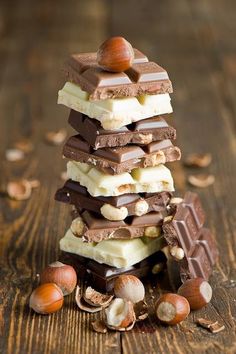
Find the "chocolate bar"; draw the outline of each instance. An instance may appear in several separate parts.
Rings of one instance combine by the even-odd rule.
[[[114,285],[115,279],[119,276],[123,274],[129,274],[134,275],[139,278],[143,278],[152,275],[152,270],[158,263],[164,266],[166,262],[166,258],[163,252],[158,251],[140,262],[134,265],[124,268],[118,268],[99,263],[91,259],[70,253],[66,252],[62,252],[59,260],[66,264],[73,266],[77,272],[78,278],[87,281],[89,285],[98,290],[102,292],[112,292]]]
[[[60,250],[75,254],[92,259],[100,263],[103,263],[118,268],[129,267],[143,260],[152,254],[162,249],[167,245],[163,235],[154,238],[142,236],[142,237],[131,239],[113,239],[102,241],[98,243],[94,242],[83,242],[82,238],[77,237],[72,233],[71,228],[67,230],[65,236],[60,241]]]
[[[90,194],[95,197],[100,196],[116,196],[128,193],[156,193],[166,191],[170,192],[174,191],[173,179],[169,169],[163,165],[159,165],[154,167],[140,168],[133,169],[130,173],[126,172],[121,174],[115,175],[104,174],[103,172],[88,164],[74,161],[69,161],[67,164],[67,176],[74,181],[78,182],[83,186],[85,186]]]
[[[160,211],[166,208],[171,198],[171,193],[167,192],[162,192],[155,194],[150,194],[146,193],[142,194],[125,194],[120,196],[112,197],[101,197],[94,198],[88,193],[86,188],[82,186],[77,182],[71,180],[65,181],[65,185],[56,192],[55,199],[62,202],[74,205],[80,213],[83,211],[86,206],[86,209],[97,213],[101,213],[101,208],[105,205],[110,205],[115,208],[119,208],[124,207],[127,209],[127,216],[136,215],[140,215],[139,207],[141,207],[140,202],[143,202],[147,204],[146,213],[153,211]]]
[[[136,97],[118,98],[95,101],[89,101],[89,94],[86,92],[81,90],[80,86],[67,81],[63,88],[58,93],[58,104],[62,104],[74,110],[82,113],[101,122],[102,127],[106,130],[114,130],[135,122],[148,118],[173,112],[170,96],[169,94],[144,95]]]
[[[63,148],[63,155],[72,160],[93,165],[100,170],[107,174],[115,175],[116,174],[120,174],[124,172],[129,172],[135,168],[142,167],[140,168],[153,167],[167,162],[171,162],[181,159],[181,154],[180,149],[172,144],[171,140],[165,140],[153,142],[144,146],[128,145],[124,147],[110,148],[105,148],[97,150],[93,150],[89,144],[84,139],[78,135],[69,138]]]
[[[84,53],[71,55],[65,64],[64,68],[64,72],[67,80],[80,85],[82,89],[90,94],[90,100],[101,100],[119,97],[131,97],[146,94],[153,94],[172,93],[173,91],[171,82],[165,69],[164,69],[154,62],[149,62],[147,57],[142,53],[136,49],[134,49],[134,58],[133,65],[125,72],[117,73],[113,73],[105,71],[97,64],[97,53]]]
[[[180,270],[181,280],[184,281],[189,278],[201,277],[207,280],[212,272],[212,268],[216,261],[218,254],[217,248],[212,234],[209,229],[203,227],[205,216],[201,203],[197,194],[191,192],[187,192],[182,202],[176,205],[172,220],[167,220],[163,225],[164,236],[167,242],[171,247],[176,245],[182,248],[184,251],[185,256],[183,260],[179,261],[180,265]]]
[[[116,130],[104,130],[99,121],[90,118],[82,113],[71,110],[68,121],[69,123],[95,150],[106,147],[114,147],[123,146],[129,144],[136,144],[140,145],[144,144],[148,144],[154,141],[164,140],[168,139],[172,140],[176,139],[176,130],[167,124],[163,117],[159,116],[142,120],[128,125]]]
[[[155,238],[160,236],[160,228],[157,226],[162,226],[163,220],[167,214],[165,210],[157,212],[151,212],[147,214],[140,216],[132,216],[128,217],[124,220],[115,221],[111,221],[106,219],[102,216],[98,214],[85,210],[72,222],[71,229],[74,235],[78,237],[82,237],[82,240],[88,242],[100,242],[109,239],[131,239],[141,237],[143,236]]]

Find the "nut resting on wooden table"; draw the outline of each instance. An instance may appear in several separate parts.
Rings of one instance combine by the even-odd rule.
[[[182,283],[176,294],[168,292],[164,289],[153,290],[156,324],[176,325],[186,319],[191,311],[201,309],[211,301],[212,289],[208,281],[218,256],[216,244],[210,229],[205,226],[205,213],[197,193],[186,192],[183,197],[174,195],[175,187],[170,165],[181,158],[180,148],[175,144],[176,130],[166,121],[167,115],[173,112],[170,98],[173,88],[167,71],[121,37],[114,37],[105,41],[96,52],[72,54],[64,65],[65,86],[58,92],[58,103],[69,108],[69,123],[76,132],[64,144],[63,157],[67,158],[67,179],[62,188],[58,189],[55,195],[56,200],[73,206],[71,225],[60,241],[61,258],[47,267],[40,274],[41,285],[32,292],[29,306],[38,313],[47,314],[58,311],[62,306],[64,297],[75,291],[75,302],[80,310],[90,313],[103,312],[103,319],[92,321],[92,328],[99,333],[105,333],[109,330],[124,331],[132,330],[136,322],[143,321],[151,314],[145,298],[148,291],[141,279],[153,279],[159,286],[159,275],[172,274],[170,263],[174,267],[176,280]],[[211,159],[208,155],[203,162],[196,157],[187,163],[207,165]],[[65,134],[59,134],[59,141],[65,140]]]

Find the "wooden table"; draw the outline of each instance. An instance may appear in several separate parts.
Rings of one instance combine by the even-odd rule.
[[[35,149],[22,162],[12,163],[1,160],[1,179],[9,180],[16,177],[40,179],[41,185],[27,202],[18,202],[1,197],[0,280],[0,354],[21,354],[128,353],[236,353],[235,316],[235,295],[236,279],[235,275],[236,185],[236,122],[235,118],[236,106],[236,23],[235,19],[236,3],[232,0],[188,0],[169,1],[145,0],[95,0],[85,1],[71,0],[63,1],[1,0],[0,5],[0,64],[1,148],[4,156],[5,150],[23,138],[31,139]],[[46,145],[43,138],[46,132],[64,127],[73,132],[67,125],[68,108],[56,105],[57,91],[64,83],[60,71],[63,61],[70,52],[94,51],[106,37],[117,34],[122,35],[167,69],[173,81],[175,92],[173,97],[174,113],[173,117],[178,133],[178,142],[182,149],[184,158],[190,152],[212,152],[213,162],[205,172],[214,174],[216,179],[214,186],[199,191],[208,216],[208,224],[216,236],[220,251],[220,261],[214,271],[211,281],[214,291],[212,302],[207,308],[191,314],[183,326],[165,327],[158,325],[154,315],[127,333],[110,332],[103,335],[92,332],[90,322],[101,315],[88,315],[78,310],[75,304],[73,295],[67,297],[63,309],[52,316],[39,316],[30,311],[28,305],[29,296],[36,283],[36,274],[48,263],[57,259],[59,252],[58,243],[70,221],[69,207],[54,201],[54,192],[63,183],[59,175],[65,170],[65,163],[61,157],[61,148]],[[199,171],[187,169],[181,163],[172,165],[179,195],[187,189],[186,176]],[[219,321],[226,326],[224,331],[214,335],[196,326],[195,321],[199,316]],[[162,290],[157,286],[149,302],[151,313],[156,298]]]

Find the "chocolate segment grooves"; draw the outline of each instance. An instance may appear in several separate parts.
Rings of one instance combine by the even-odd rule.
[[[121,221],[110,221],[99,215],[92,212],[86,210],[80,214],[84,224],[84,228],[81,231],[81,235],[76,235],[74,236],[82,237],[84,241],[89,242],[100,242],[107,239],[131,239],[144,236],[146,231],[147,227],[153,226],[157,227],[162,225],[164,217],[167,215],[167,211],[153,212],[140,216],[131,216]]]
[[[183,202],[177,205],[171,221],[167,221],[163,225],[164,236],[167,242],[171,247],[175,245],[181,247],[184,251],[185,256],[183,260],[179,262],[182,282],[189,278],[201,277],[207,280],[212,272],[212,268],[216,261],[218,253],[215,241],[213,236],[208,228],[203,227],[205,219],[205,215],[201,205],[201,203],[197,194],[190,192],[186,192]]]
[[[66,62],[63,70],[67,80],[79,85],[82,89],[90,94],[90,100],[100,100],[123,97],[132,97],[147,94],[156,94],[169,93],[173,92],[172,85],[167,73],[165,69],[164,69],[154,62],[149,62],[147,57],[142,53],[136,49],[134,49],[134,61],[132,67],[125,72],[117,73],[112,73],[102,70],[97,61],[97,53],[84,53],[71,55],[68,61]]]
[[[162,116],[158,116],[142,120],[139,121],[116,130],[109,131],[103,129],[99,121],[92,119],[87,116],[73,110],[71,109],[68,122],[83,138],[90,145],[96,150],[100,148],[124,146],[128,144],[146,145],[154,141],[159,141],[168,139],[171,140],[176,140],[176,130],[168,124]]]
[[[130,172],[132,169],[140,167],[142,168],[154,166],[168,162],[172,162],[181,159],[181,154],[180,149],[172,144],[170,140],[165,140],[154,142],[144,146],[128,145],[124,147],[110,148],[106,148],[97,150],[93,150],[85,140],[78,135],[69,138],[63,149],[63,155],[68,158],[75,161],[87,163],[92,165],[104,172],[104,173],[113,175],[116,174],[120,174],[124,172]]]
[[[171,198],[171,193],[167,192],[163,192],[154,194],[147,193],[139,194],[126,194],[114,197],[93,197],[88,193],[86,188],[82,186],[77,182],[70,180],[65,182],[63,187],[56,192],[55,199],[62,202],[74,205],[80,212],[86,209],[94,212],[99,213],[101,208],[104,204],[108,204],[112,206],[117,208],[126,207],[128,212],[128,216],[136,215],[136,209],[137,203],[144,200],[148,204],[148,208],[147,213],[153,211],[157,212],[165,209],[169,202]]]

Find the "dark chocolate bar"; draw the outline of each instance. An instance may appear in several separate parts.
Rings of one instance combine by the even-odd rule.
[[[81,220],[78,228],[79,232],[78,233],[72,230],[75,236],[82,237],[84,242],[100,242],[107,239],[131,239],[144,236],[149,236],[150,225],[155,227],[155,234],[151,233],[150,237],[159,237],[160,233],[158,227],[162,225],[164,218],[168,215],[166,211],[153,212],[140,216],[132,216],[128,217],[124,220],[118,221],[112,221],[105,219],[103,216],[86,210],[79,215],[81,217],[83,225],[81,225]]]
[[[101,208],[104,204],[108,204],[112,206],[117,208],[126,207],[128,212],[128,216],[135,215],[139,214],[138,209],[139,205],[141,201],[145,201],[148,205],[147,213],[154,211],[160,211],[167,208],[165,207],[168,205],[172,195],[168,192],[162,192],[154,194],[147,193],[139,194],[126,194],[114,197],[102,197],[102,196],[94,198],[88,193],[86,188],[82,186],[77,182],[70,180],[65,182],[63,187],[56,192],[55,199],[62,202],[74,205],[79,212],[83,211],[86,206],[86,209],[94,212],[99,213]]]
[[[183,260],[179,261],[180,266],[181,280],[184,281],[189,278],[201,277],[205,279],[208,279],[212,272],[212,268],[216,261],[218,253],[215,241],[212,234],[209,229],[203,227],[205,216],[201,203],[197,194],[191,192],[187,192],[182,202],[176,205],[172,220],[169,220],[163,224],[164,236],[167,242],[171,247],[176,245],[182,248],[184,251],[185,256]]]
[[[89,285],[98,290],[102,292],[112,292],[114,285],[115,279],[119,276],[123,274],[130,274],[134,275],[139,278],[143,278],[152,275],[152,270],[154,266],[159,264],[164,267],[166,262],[166,258],[163,252],[159,251],[134,265],[127,268],[118,268],[99,263],[90,259],[70,253],[64,252],[61,253],[60,260],[64,263],[69,264],[73,266],[77,272],[78,278],[87,281]]]
[[[90,164],[107,174],[120,174],[124,172],[130,172],[132,169],[141,167],[142,168],[154,166],[168,162],[172,162],[181,159],[181,154],[180,149],[172,144],[171,140],[165,140],[153,142],[144,146],[130,145],[114,148],[105,148],[97,150],[93,150],[91,146],[80,136],[76,135],[69,138],[63,148],[63,155],[72,160]]]
[[[164,69],[154,62],[149,62],[147,57],[142,53],[136,49],[134,49],[134,55],[135,53],[133,64],[126,72],[117,73],[113,73],[105,71],[99,66],[96,59],[98,54],[94,53],[72,54],[65,64],[64,68],[64,72],[68,81],[78,84],[82,89],[90,94],[90,100],[100,100],[121,97],[132,97],[147,94],[160,94],[173,92],[172,85],[167,73],[165,69]]]
[[[146,145],[154,141],[159,141],[168,139],[172,140],[176,139],[176,131],[173,127],[169,126],[163,117],[157,116],[147,119],[141,120],[116,130],[109,131],[103,129],[99,121],[90,118],[77,111],[71,110],[68,122],[95,150],[106,147],[113,147],[124,146],[128,144]]]

